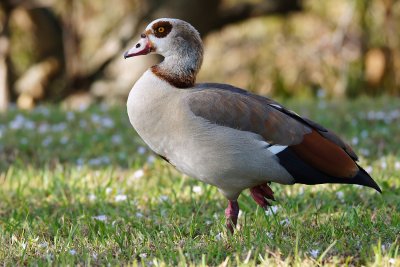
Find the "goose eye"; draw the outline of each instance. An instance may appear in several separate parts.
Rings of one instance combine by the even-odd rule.
[[[172,24],[168,21],[160,21],[156,23],[155,23],[152,28],[153,34],[158,38],[163,38],[165,37],[171,32],[172,28]]]

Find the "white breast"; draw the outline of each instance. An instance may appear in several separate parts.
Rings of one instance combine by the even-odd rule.
[[[159,154],[166,156],[165,149],[177,136],[177,126],[182,127],[182,121],[180,118],[181,108],[177,108],[182,90],[177,89],[171,86],[166,82],[160,79],[148,69],[136,83],[129,94],[127,102],[127,110],[130,121],[132,125],[145,142],[149,145],[152,150]]]

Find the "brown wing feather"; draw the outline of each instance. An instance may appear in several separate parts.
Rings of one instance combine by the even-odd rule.
[[[229,91],[208,89],[198,91],[190,94],[188,101],[189,106],[192,112],[196,115],[204,118],[213,123],[245,131],[253,132],[262,136],[268,143],[273,144],[288,145],[299,144],[303,139],[303,135],[312,131],[309,127],[266,104],[262,103],[255,99],[244,94],[234,93]]]
[[[310,119],[303,117],[302,117],[291,111],[282,106],[278,105],[281,107],[277,109],[297,120],[301,121],[315,130],[325,138],[332,142],[344,150],[352,159],[357,161],[358,157],[349,145],[347,144],[339,137],[333,132],[329,130],[315,122],[310,120]],[[262,97],[258,96],[260,101],[262,101]],[[275,103],[275,105],[271,105],[276,108],[277,108]]]
[[[200,89],[189,96],[188,100],[189,106],[193,113],[206,119],[213,123],[245,131],[250,131],[261,135],[268,143],[272,144],[287,145],[291,149],[303,160],[315,168],[329,175],[336,177],[353,177],[359,170],[355,161],[357,157],[351,147],[341,140],[335,133],[308,119],[302,117],[287,109],[273,100],[260,96],[252,94],[244,90],[227,85],[217,84],[204,84],[196,86]]]
[[[283,108],[283,110],[286,114],[288,112],[293,118],[301,120],[315,130],[325,138],[330,141],[332,142],[341,148],[354,160],[358,160],[357,156],[350,146],[347,144],[339,137],[333,132],[328,129],[327,129],[315,122],[310,120],[307,118],[301,117],[287,109]]]
[[[331,176],[343,178],[351,178],[355,176],[359,170],[356,163],[354,161],[343,149],[321,135],[317,131],[313,130],[312,133],[305,135],[301,143],[290,147],[300,158],[315,168]]]

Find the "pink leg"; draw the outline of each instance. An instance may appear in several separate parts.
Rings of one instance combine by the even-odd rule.
[[[273,191],[272,190],[268,185],[266,182],[265,184],[264,184],[250,188],[250,192],[252,197],[256,202],[258,205],[265,209],[270,205],[268,201],[265,199],[268,199],[275,200],[273,195],[274,195]]]
[[[237,201],[235,200],[229,200],[229,202],[228,206],[225,211],[225,215],[227,220],[226,224],[229,231],[233,234],[234,230],[236,227],[238,216],[239,210],[239,206]]]

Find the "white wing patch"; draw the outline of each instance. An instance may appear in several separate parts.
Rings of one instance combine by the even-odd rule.
[[[272,103],[270,104],[269,105],[274,107],[280,110],[282,110],[282,107],[281,106],[277,104]]]
[[[277,104],[272,103],[270,104],[269,105],[279,110],[283,111],[283,107]],[[301,116],[295,112],[291,110],[287,109],[286,110],[287,112],[295,115],[301,118]]]
[[[267,148],[270,152],[271,152],[276,155],[277,154],[287,148],[287,146],[277,145],[273,145]]]

